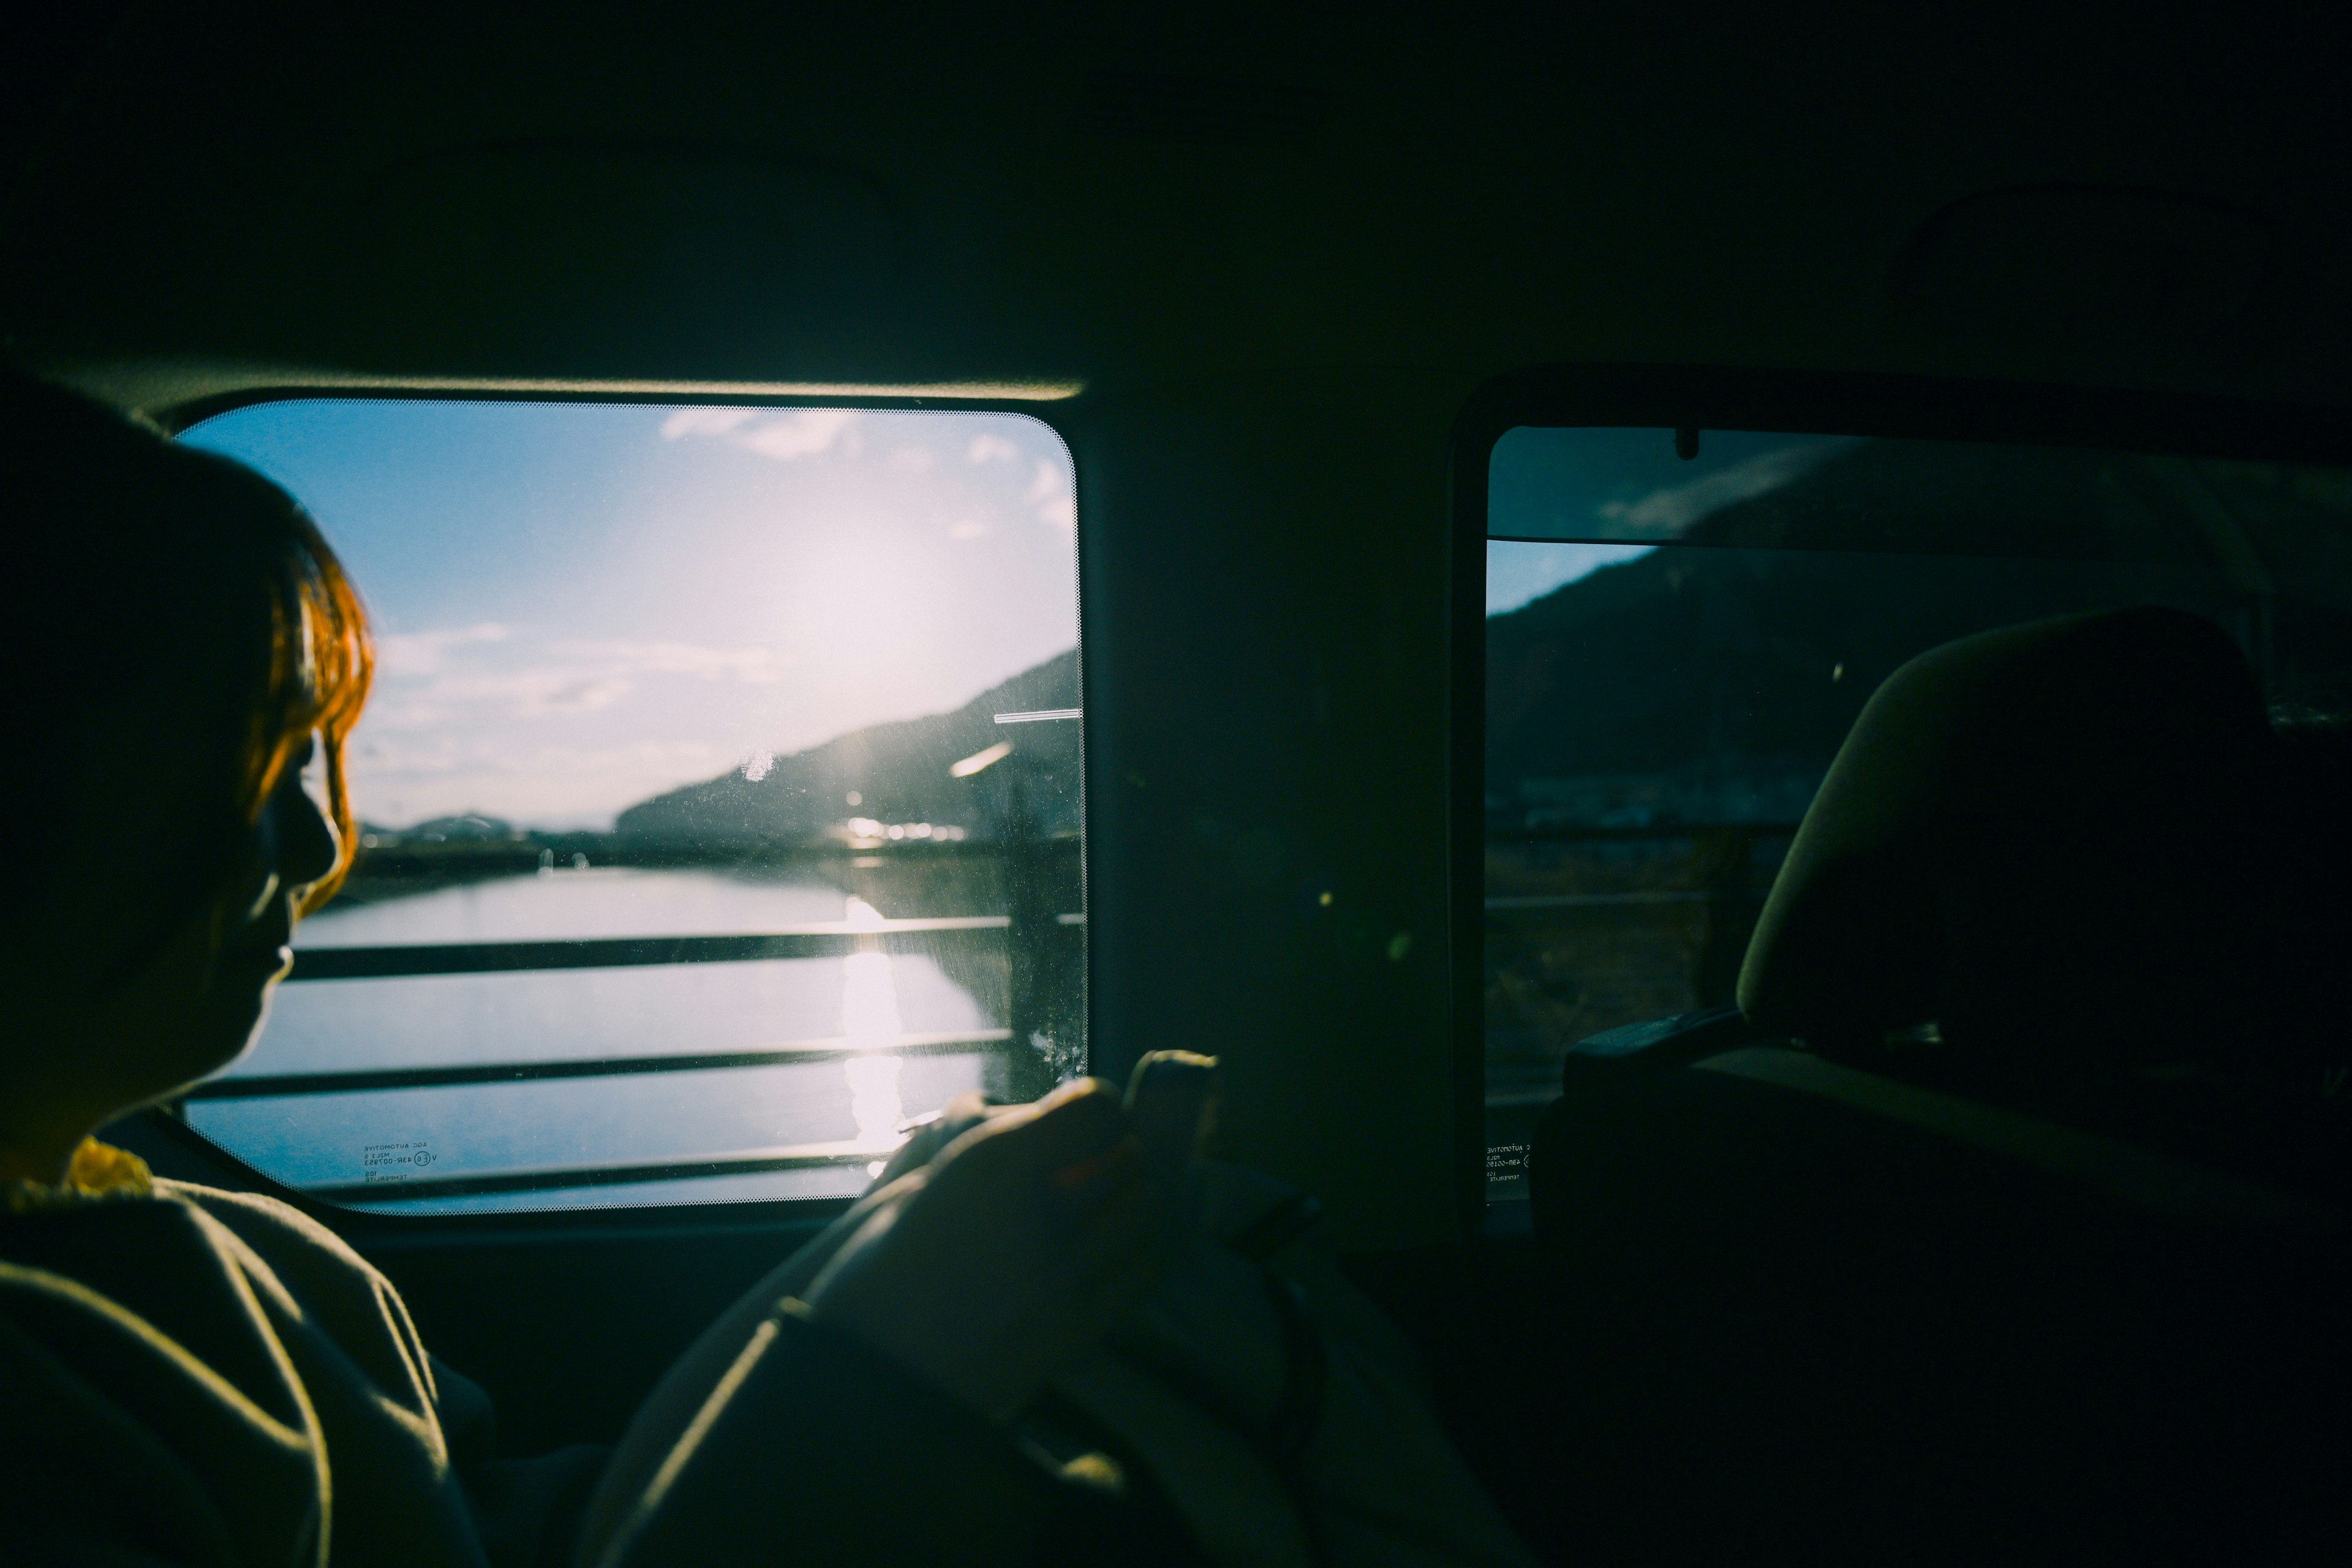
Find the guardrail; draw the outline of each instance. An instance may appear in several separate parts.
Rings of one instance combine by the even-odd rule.
[[[184,1098],[200,1103],[812,1064],[871,1055],[995,1055],[1017,1073],[1042,1066],[1027,1044],[1049,984],[1040,955],[1052,944],[1082,941],[1085,917],[1040,900],[1049,879],[1014,878],[1013,910],[1003,914],[797,924],[760,933],[299,948],[289,983],[834,957],[933,950],[939,944],[984,941],[1004,943],[1010,964],[1007,1027],[940,1035],[906,1035],[883,1042],[819,1037],[709,1052],[252,1075],[202,1083]],[[1735,917],[1711,932],[1698,965],[1702,988],[1737,958],[1713,936],[1750,918],[1761,898],[1748,868],[1758,838],[1788,837],[1793,824],[1549,829],[1489,834],[1494,845],[1629,841],[1699,841],[1703,887],[1498,896],[1484,900],[1487,915],[1507,924],[1549,913],[1693,903]],[[306,1189],[317,1196],[340,1202],[420,1201],[870,1163],[887,1158],[889,1148],[867,1142],[813,1143],[631,1162],[522,1168],[336,1184]],[[927,846],[925,859],[945,855],[1027,857],[1041,860],[1075,846]],[[698,863],[661,853],[629,858],[626,863],[664,866]],[[498,859],[485,864],[489,875],[529,867]],[[431,857],[430,870],[465,863],[457,855]],[[780,858],[793,860],[838,858],[822,852],[795,851]]]
[[[768,932],[703,936],[649,937],[299,949],[289,981],[420,976],[533,970],[591,968],[842,956],[863,951],[904,952],[923,945],[905,940],[917,934],[1010,930],[1012,916],[995,915],[900,920],[857,925],[830,922],[779,928]]]
[[[624,1162],[572,1166],[528,1167],[442,1177],[329,1184],[303,1189],[312,1195],[337,1203],[412,1201],[646,1182],[764,1173],[777,1171],[872,1164],[887,1159],[896,1146],[851,1142],[806,1144],[665,1161]]]
[[[1740,823],[1672,823],[1640,826],[1549,825],[1535,827],[1490,826],[1484,838],[1489,848],[1515,850],[1645,842],[1687,846],[1690,859],[1676,886],[1600,891],[1527,892],[1493,895],[1484,900],[1490,963],[1523,941],[1537,940],[1548,917],[1575,917],[1580,911],[1691,907],[1703,913],[1706,923],[1690,955],[1690,1006],[1708,1005],[1730,999],[1752,929],[1769,889],[1772,874],[1756,864],[1759,846],[1794,838],[1797,823],[1761,821]],[[1550,1098],[1550,1089],[1490,1093],[1489,1105],[1516,1104]]]
[[[234,1077],[203,1083],[184,1095],[186,1100],[237,1100],[327,1094],[820,1063],[869,1055],[950,1055],[1005,1045],[1014,1037],[1009,1027],[952,1034],[904,1034],[881,1041],[855,1041],[843,1037],[695,1054],[684,1053],[619,1058],[564,1058],[510,1064],[476,1064]]]
[[[1002,942],[1006,950],[1009,991],[1006,1026],[951,1033],[908,1034],[877,1040],[823,1037],[714,1051],[233,1076],[199,1084],[182,1097],[185,1102],[209,1103],[812,1064],[865,1056],[988,1055],[1003,1063],[1009,1092],[1023,1099],[1051,1087],[1050,1071],[1029,1040],[1038,1025],[1052,1021],[1057,1002],[1041,992],[1066,984],[1081,957],[1086,916],[1054,909],[1052,886],[1071,877],[1013,877],[1010,913],[815,922],[751,933],[299,948],[288,984],[850,956],[856,953],[931,952],[943,943]],[[312,1186],[304,1190],[334,1202],[392,1202],[874,1163],[895,1147],[858,1142],[802,1144],[662,1159],[529,1167]],[[964,854],[1030,860],[1038,873],[1076,846],[1034,842],[960,847]],[[517,869],[492,855],[475,875],[504,876]],[[797,852],[790,859],[839,858]],[[457,858],[436,857],[437,870]]]

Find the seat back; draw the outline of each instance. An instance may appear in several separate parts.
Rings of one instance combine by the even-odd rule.
[[[2244,859],[2272,766],[2259,693],[2219,629],[2169,611],[2131,611],[2016,628],[1938,649],[1891,677],[1857,723],[1801,829],[1750,948],[1739,991],[1746,1024],[1695,1016],[1630,1050],[1575,1052],[1529,1161],[1534,1224],[1550,1261],[1559,1353],[1538,1416],[1562,1478],[1550,1545],[1601,1560],[2134,1561],[2299,1560],[2330,1552],[2348,1462],[2346,1231],[2321,1173],[2340,1165],[2335,1111],[2275,1074],[2281,1036],[2231,1037],[2228,1021],[2261,1014],[2268,884]],[[2281,1169],[2231,1158],[2245,1146],[2296,1151]]]

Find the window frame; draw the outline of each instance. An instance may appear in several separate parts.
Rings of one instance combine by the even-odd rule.
[[[530,1239],[600,1232],[652,1233],[687,1228],[714,1235],[752,1232],[811,1237],[859,1200],[853,1196],[651,1202],[600,1206],[496,1209],[439,1214],[386,1211],[350,1205],[280,1183],[202,1134],[177,1114],[177,1100],[130,1112],[114,1122],[195,1180],[277,1198],[367,1249],[436,1246],[446,1240],[495,1247],[504,1238]],[[1033,395],[951,395],[935,392],[745,391],[643,383],[620,387],[405,384],[396,385],[277,383],[206,395],[144,412],[173,441],[199,424],[243,408],[295,401],[475,403],[506,405],[570,404],[650,408],[730,407],[782,411],[810,410],[1019,415],[1046,426],[1069,457],[1074,507],[1079,521],[1072,535],[1081,710],[1095,711],[1099,677],[1087,657],[1089,601],[1085,522],[1088,503],[1086,467],[1068,424],[1047,414],[1068,412],[1085,391],[1083,382],[1041,382]],[[1096,763],[1082,721],[1079,738],[1079,881],[1087,917],[1081,931],[1087,981],[1081,1008],[1093,1068],[1099,934],[1091,891],[1091,812]]]
[[[2319,405],[2043,383],[1724,366],[1610,363],[1540,365],[1488,381],[1467,399],[1453,427],[1448,857],[1455,1188],[1464,1235],[1478,1235],[1512,1202],[1486,1195],[1484,984],[1485,595],[1490,459],[1499,438],[1517,426],[1725,429],[2050,446],[2255,461],[2296,462],[2352,468],[2352,415]]]

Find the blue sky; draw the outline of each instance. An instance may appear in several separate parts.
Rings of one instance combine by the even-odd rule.
[[[1638,557],[1659,542],[1670,542],[1712,511],[1779,488],[1851,444],[1848,438],[1705,430],[1696,458],[1684,460],[1675,450],[1674,431],[1662,428],[1522,426],[1504,434],[1490,458],[1488,533],[1487,567],[1487,615],[1507,613],[1606,565]]]
[[[1592,543],[1541,543],[1490,540],[1486,547],[1486,612],[1490,616],[1515,610],[1601,568],[1647,554],[1654,546]]]
[[[240,409],[198,425],[182,438],[252,463],[309,506],[350,570],[377,624],[380,680],[352,745],[354,793],[363,818],[391,826],[468,810],[547,827],[603,826],[635,800],[770,752],[786,754],[863,725],[946,710],[1077,642],[1074,479],[1067,450],[1045,424],[1021,415],[303,399]]]

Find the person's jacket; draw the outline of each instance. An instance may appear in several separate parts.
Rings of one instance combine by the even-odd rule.
[[[573,1556],[578,1521],[604,1451],[585,1447],[517,1464],[496,1455],[487,1397],[428,1356],[400,1299],[385,1278],[317,1221],[266,1197],[148,1178],[130,1157],[86,1144],[76,1173],[99,1174],[0,1213],[0,1563],[224,1568],[562,1564]],[[1117,1508],[1055,1478],[993,1426],[791,1301],[778,1302],[637,1502],[604,1539],[577,1543],[578,1561],[595,1568],[693,1563],[1026,1563],[1121,1555]]]

